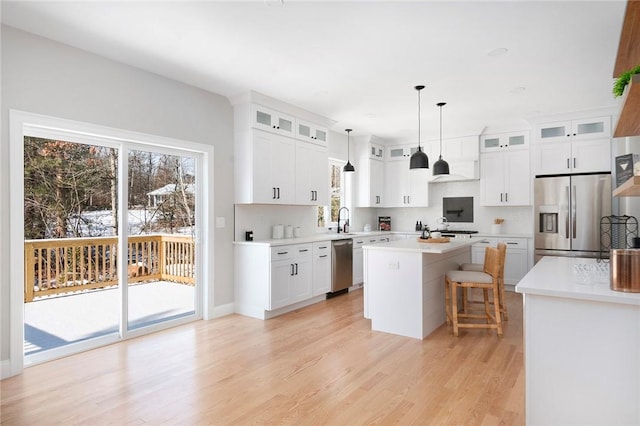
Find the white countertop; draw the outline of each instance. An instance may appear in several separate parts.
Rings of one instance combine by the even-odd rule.
[[[640,306],[640,293],[629,293],[614,291],[609,288],[608,275],[597,272],[600,267],[595,259],[545,256],[539,261],[516,286],[516,292],[526,294],[585,300],[625,304]]]
[[[368,232],[350,232],[346,234],[342,233],[320,233],[296,238],[282,239],[271,239],[251,241],[235,241],[234,244],[241,245],[259,245],[278,246],[294,244],[301,244],[325,241],[330,241],[338,239],[355,238],[371,236],[389,236],[395,234],[412,235],[416,237],[420,236],[422,232],[412,231],[372,231]],[[470,234],[474,243],[478,242],[477,238],[534,238],[529,234],[502,234],[479,233],[475,234]]]
[[[294,244],[301,244],[325,241],[330,241],[342,239],[348,239],[378,235],[383,235],[387,236],[391,233],[387,231],[372,231],[370,232],[364,232],[336,233],[323,233],[295,238],[272,239],[251,241],[235,241],[234,244],[239,245],[259,245],[278,246]]]
[[[477,242],[471,239],[453,239],[447,243],[430,243],[418,242],[417,239],[409,239],[393,241],[371,245],[365,245],[362,249],[369,250],[393,251],[416,252],[439,254],[449,252],[465,246],[469,246]]]

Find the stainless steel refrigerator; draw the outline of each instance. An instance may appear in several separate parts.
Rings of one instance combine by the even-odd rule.
[[[534,184],[535,257],[536,262],[543,256],[597,257],[600,250],[600,218],[611,215],[612,195],[610,174],[587,174],[583,175],[537,177]]]

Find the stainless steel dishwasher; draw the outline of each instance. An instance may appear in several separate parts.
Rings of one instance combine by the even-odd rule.
[[[353,240],[349,238],[349,239],[332,240],[332,258],[331,291],[332,293],[343,292],[352,285],[353,275]]]

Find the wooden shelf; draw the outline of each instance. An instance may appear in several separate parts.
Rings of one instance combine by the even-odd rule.
[[[632,77],[625,91],[621,106],[620,111],[614,133],[614,137],[623,137],[640,135],[640,74],[635,74]]]
[[[640,65],[640,0],[628,0],[625,13],[618,49],[616,60],[614,67],[614,73],[613,77],[617,78],[620,74]]]
[[[613,191],[613,197],[621,197],[640,196],[640,176],[634,176],[628,180]]]

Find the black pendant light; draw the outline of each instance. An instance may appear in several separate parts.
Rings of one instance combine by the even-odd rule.
[[[439,159],[434,163],[433,170],[433,175],[446,175],[450,174],[449,167],[448,163],[442,159],[442,107],[447,103],[441,102],[436,104],[440,109],[440,148]]]
[[[420,143],[420,91],[426,86],[420,85],[419,86],[415,86],[415,88],[418,92],[418,147],[417,151],[412,154],[410,158],[410,169],[420,169],[429,168],[429,163],[427,154],[423,152]]]
[[[350,140],[349,136],[352,129],[344,129],[347,133],[348,140],[347,145],[348,143],[348,160],[346,165],[344,166],[343,171],[346,172],[355,172],[355,170],[354,166],[350,163],[349,156],[350,158],[350,152],[349,148],[350,144]]]

